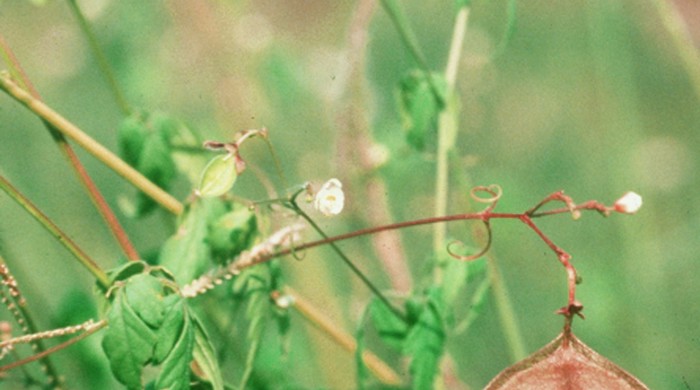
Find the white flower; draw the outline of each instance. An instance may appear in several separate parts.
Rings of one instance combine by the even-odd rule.
[[[344,206],[344,202],[345,198],[342,189],[342,184],[338,179],[332,178],[323,185],[316,195],[314,201],[314,207],[326,216],[338,215],[342,210]]]
[[[614,207],[615,211],[622,213],[630,214],[634,214],[641,208],[642,204],[642,198],[639,194],[630,191],[626,193],[621,197],[614,203]]]

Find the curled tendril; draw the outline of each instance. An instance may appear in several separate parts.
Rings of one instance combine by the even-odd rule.
[[[486,211],[491,211],[496,205],[498,201],[502,195],[502,188],[497,185],[490,185],[488,186],[477,186],[471,189],[470,193],[470,197],[477,202],[482,203],[487,203],[489,204],[485,210]],[[484,192],[490,195],[490,197],[483,197],[479,195],[480,192]]]
[[[447,247],[447,251],[450,256],[461,261],[472,261],[484,255],[490,248],[492,241],[492,231],[488,220],[482,220],[483,223],[486,229],[487,233],[487,241],[485,245],[478,253],[471,255],[466,256],[460,255],[454,252],[451,248],[456,244],[464,246],[463,242],[456,240],[451,242]]]

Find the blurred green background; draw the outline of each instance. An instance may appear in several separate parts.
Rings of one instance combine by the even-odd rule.
[[[538,225],[569,253],[582,278],[577,297],[585,306],[586,321],[575,320],[574,331],[584,342],[655,389],[700,389],[700,277],[698,233],[700,229],[699,177],[696,171],[700,156],[700,65],[697,52],[700,41],[700,4],[689,0],[678,0],[665,7],[656,1],[606,0],[561,2],[518,1],[514,33],[499,58],[491,58],[506,29],[506,1],[474,0],[456,85],[461,105],[459,132],[450,175],[450,213],[465,212],[469,185],[499,184],[504,192],[498,211],[521,212],[559,188],[579,202],[593,198],[609,204],[630,189],[644,196],[644,208],[635,216],[586,214],[577,222],[564,215],[539,220]],[[435,167],[434,143],[421,153],[406,144],[397,97],[399,80],[416,66],[387,15],[378,4],[364,12],[355,2],[311,1],[160,1],[80,1],[131,106],[165,112],[187,123],[208,139],[228,140],[240,129],[267,127],[291,184],[340,177],[348,193],[348,212],[320,222],[332,234],[370,225],[366,211],[378,206],[361,197],[369,180],[383,180],[391,221],[432,217]],[[0,31],[48,104],[111,149],[117,151],[116,130],[123,117],[66,2],[0,1]],[[4,94],[0,95],[0,171],[60,225],[106,269],[118,265],[121,253],[51,138],[33,115]],[[96,317],[90,276],[46,232],[6,195],[0,196],[0,246],[43,330]],[[563,321],[552,313],[566,302],[565,272],[549,249],[522,224],[493,220],[495,258],[506,284],[528,354],[557,336]],[[353,332],[370,295],[327,249],[312,250],[302,262],[282,261],[290,283],[347,330]],[[512,362],[492,297],[468,333],[447,339],[455,374],[465,388],[480,388]],[[301,388],[354,388],[354,360],[296,317],[289,367]],[[133,188],[81,150],[77,151],[141,252],[153,253],[172,232],[172,218],[162,211],[141,220],[129,219],[118,206],[121,198],[133,196]],[[456,12],[455,2],[402,1],[432,71],[444,70]],[[72,387],[114,386],[96,336],[53,356]],[[414,283],[425,277],[425,263],[432,255],[432,228],[420,227],[400,232]],[[383,289],[392,286],[367,238],[341,244]],[[388,160],[375,171],[364,171],[356,130],[364,122]],[[250,142],[242,152],[246,159],[274,177],[274,167],[263,143]],[[237,190],[244,198],[261,199],[267,195],[253,175],[244,175]],[[678,21],[694,40],[687,45],[677,43],[665,22]],[[449,225],[450,235],[470,242],[468,224]],[[362,11],[370,18],[367,30],[350,28]],[[368,33],[367,45],[352,49],[352,39]],[[173,193],[183,200],[189,192],[183,179]]]

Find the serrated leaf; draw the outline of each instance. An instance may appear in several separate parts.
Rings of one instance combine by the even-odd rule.
[[[124,292],[127,302],[138,316],[147,324],[153,328],[158,328],[162,324],[164,315],[164,299],[165,297],[162,283],[155,277],[144,273],[132,277],[128,279],[128,283],[124,288]]]
[[[211,265],[211,252],[205,241],[208,232],[207,227],[208,221],[223,211],[221,201],[201,199],[191,205],[185,212],[175,234],[167,239],[161,250],[158,262],[173,274],[178,284],[183,285],[197,277]]]
[[[403,352],[412,357],[409,369],[412,375],[412,388],[421,389],[428,389],[433,388],[433,382],[438,370],[438,364],[444,348],[445,335],[443,318],[442,314],[444,310],[441,301],[442,293],[439,288],[433,287],[428,290],[426,303],[418,318],[418,322],[413,325],[407,337]]]
[[[184,318],[184,322],[180,333],[176,343],[161,365],[161,371],[156,381],[156,389],[184,390],[189,389],[190,375],[189,365],[193,358],[194,336],[194,330],[190,319],[185,307],[184,312],[180,312]],[[184,308],[181,300],[179,305]]]
[[[192,313],[190,317],[193,323],[194,329],[194,343],[193,356],[196,363],[204,375],[204,379],[208,381],[214,390],[224,390],[224,383],[222,375],[215,352],[214,348],[204,327],[200,320]]]
[[[217,197],[222,195],[229,191],[235,183],[238,175],[236,167],[236,159],[234,155],[230,154],[221,154],[213,158],[207,165],[202,172],[197,192],[202,197]]]
[[[109,361],[111,369],[116,378],[129,389],[141,389],[141,374],[142,368],[150,359],[157,339],[155,333],[133,310],[129,305],[123,292],[119,290],[116,294],[113,304],[107,315],[109,325],[105,332],[102,346]]]
[[[423,72],[419,71],[414,71],[402,79],[400,83],[400,103],[407,143],[417,150],[424,150],[429,140],[435,138],[438,121],[438,116],[442,108],[439,100],[437,99],[429,81],[428,77],[432,77],[432,82],[439,90],[440,95],[444,98],[446,94],[446,83],[443,77],[438,75],[427,75]]]
[[[257,235],[257,221],[255,213],[247,207],[235,204],[233,210],[223,215],[210,226],[207,241],[210,245],[213,255],[220,260],[229,260],[236,256],[251,245],[255,236]]]

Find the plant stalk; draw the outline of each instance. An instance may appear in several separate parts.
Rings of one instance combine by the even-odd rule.
[[[73,140],[91,154],[133,185],[142,191],[163,207],[172,213],[178,215],[182,213],[184,207],[179,201],[156,185],[109,150],[103,146],[73,124],[42,102],[36,99],[10,79],[8,74],[0,75],[0,88],[67,137]]]
[[[109,280],[106,274],[93,259],[92,259],[64,232],[47,216],[40,210],[27,198],[16,189],[4,176],[0,175],[0,188],[5,192],[31,215],[47,230],[86,268],[93,274],[100,284],[106,288],[109,284]]]

